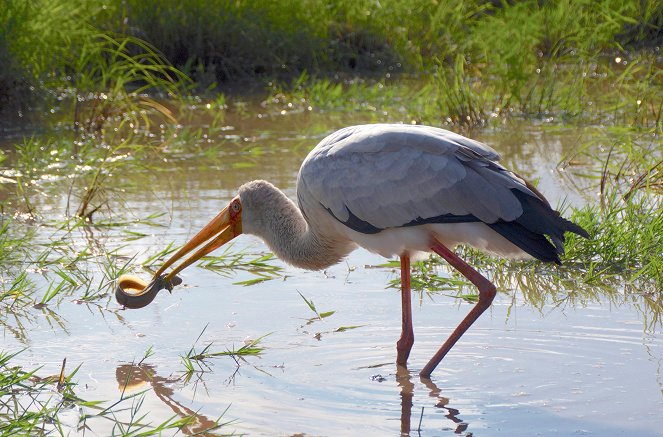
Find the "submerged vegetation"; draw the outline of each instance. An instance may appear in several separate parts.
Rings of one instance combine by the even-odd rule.
[[[601,126],[600,132],[558,163],[563,173],[589,179],[597,196],[586,195],[587,205],[564,212],[591,233],[590,241],[569,234],[563,268],[495,260],[470,250],[460,249],[503,290],[519,289],[531,304],[541,308],[546,300],[537,290],[546,288],[555,304],[582,303],[600,296],[643,299],[648,326],[659,326],[663,297],[663,71],[660,47],[663,43],[663,3],[656,1],[503,1],[290,0],[283,2],[229,1],[111,1],[100,4],[84,0],[46,1],[5,0],[0,10],[0,248],[0,326],[27,347],[31,329],[41,323],[66,332],[67,323],[59,307],[73,303],[123,321],[123,314],[111,304],[114,278],[139,266],[151,272],[176,247],[159,239],[159,247],[151,247],[153,230],[164,230],[177,199],[159,211],[130,211],[124,206],[129,195],[148,192],[158,176],[199,154],[212,162],[224,153],[246,159],[234,165],[250,168],[252,156],[265,152],[237,134],[227,135],[226,118],[279,117],[312,113],[350,113],[363,120],[447,125],[456,130],[505,129],[515,117],[543,125]],[[149,435],[190,426],[195,413],[153,425],[142,410],[144,391],[108,404],[81,399],[72,371],[68,376],[43,377],[40,370],[14,364],[22,354],[2,350],[0,356],[0,435],[61,435],[92,428],[97,418],[111,420],[114,434]],[[249,274],[236,283],[250,285],[285,275],[271,255],[230,249],[203,259],[198,266],[225,276]],[[433,257],[413,270],[413,288],[422,292],[438,292],[474,301],[473,289],[452,273],[440,275],[441,262]],[[237,361],[263,352],[262,337],[235,348],[213,352],[210,345],[180,353],[188,377],[207,369],[210,358],[228,355]],[[174,381],[155,378],[146,358],[123,369],[141,375],[156,387]],[[335,312],[318,312],[312,300],[300,294],[318,323]],[[316,125],[305,143],[310,147],[320,133],[334,128]],[[75,424],[64,425],[59,418],[74,410]],[[128,247],[136,242],[150,247],[138,255]],[[204,115],[205,123],[188,123],[192,113]],[[219,420],[206,425],[205,432],[218,428]]]

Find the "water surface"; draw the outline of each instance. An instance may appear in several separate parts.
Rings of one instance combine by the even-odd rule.
[[[125,394],[147,389],[143,407],[153,424],[175,415],[197,415],[199,422],[183,431],[189,434],[205,429],[223,413],[224,432],[251,435],[298,435],[529,436],[588,435],[663,436],[663,330],[642,297],[606,295],[597,290],[580,299],[558,300],[560,295],[578,290],[538,290],[543,300],[535,303],[515,286],[498,294],[495,302],[453,349],[428,381],[416,375],[472,305],[443,294],[416,294],[414,311],[415,343],[407,369],[395,365],[395,344],[400,332],[400,292],[386,286],[399,272],[381,265],[386,260],[360,249],[343,262],[323,272],[307,272],[273,261],[284,269],[285,277],[245,287],[234,283],[255,277],[243,270],[224,275],[192,266],[183,273],[184,284],[171,294],[165,292],[142,310],[121,310],[109,296],[96,304],[81,304],[72,295],[53,308],[31,308],[27,317],[6,322],[3,339],[6,349],[28,348],[19,358],[25,366],[43,365],[44,374],[57,373],[64,356],[71,367],[81,364],[76,391],[82,398],[115,401]],[[330,131],[360,121],[355,117],[306,114],[258,117],[229,115],[222,129],[210,129],[209,144],[222,145],[213,157],[182,153],[160,171],[118,177],[138,183],[145,190],[133,190],[122,196],[113,212],[116,219],[163,212],[156,227],[138,224],[75,231],[71,237],[82,246],[90,243],[140,261],[170,242],[181,245],[232,199],[239,184],[259,177],[272,181],[294,199],[297,168],[310,149]],[[513,123],[507,127],[477,132],[473,137],[488,143],[502,154],[505,165],[536,181],[554,205],[593,202],[592,181],[578,176],[583,166],[560,170],[560,164],[593,129],[548,129],[544,123]],[[211,358],[187,381],[181,357],[195,344],[198,350],[213,341],[212,351],[227,350],[264,335],[262,355],[236,361],[230,357]],[[49,194],[38,199],[40,209],[60,211],[66,201],[55,180]],[[266,254],[266,245],[251,236],[241,236],[229,251]],[[113,431],[113,421],[90,419],[85,435],[105,435]],[[333,315],[318,321],[299,293],[314,302],[319,312],[335,311]],[[75,425],[78,414],[72,411],[70,435],[83,434]],[[127,231],[148,234],[143,239],[128,239]],[[142,359],[150,347],[154,354]]]

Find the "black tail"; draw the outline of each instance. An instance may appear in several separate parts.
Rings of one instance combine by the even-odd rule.
[[[564,253],[564,232],[572,232],[589,239],[589,234],[581,227],[574,223],[561,217],[559,213],[551,208],[548,204],[539,198],[516,189],[512,189],[513,194],[518,198],[523,209],[522,215],[515,220],[510,222],[500,221],[487,225],[530,255],[542,261],[561,263],[559,256]]]

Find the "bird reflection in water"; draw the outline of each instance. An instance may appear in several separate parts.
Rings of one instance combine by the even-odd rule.
[[[148,384],[151,386],[156,396],[176,414],[182,418],[192,418],[191,422],[184,426],[181,431],[186,435],[212,436],[211,432],[220,426],[217,422],[185,406],[173,399],[175,392],[171,385],[181,382],[180,378],[158,376],[154,366],[143,363],[139,364],[127,363],[119,365],[116,369],[116,378],[121,392],[136,390]],[[415,417],[412,421],[413,411],[412,411],[415,386],[411,373],[405,366],[397,365],[396,376],[397,383],[400,388],[401,410],[401,436],[419,435],[424,419],[425,410],[414,412]],[[461,419],[459,410],[448,406],[449,399],[441,395],[441,390],[430,378],[420,377],[421,381],[429,391],[429,397],[436,399],[434,407],[446,410],[445,417],[449,419],[455,426],[454,434],[471,437],[472,433],[463,434],[469,426]]]
[[[420,435],[422,423],[424,419],[425,407],[419,412],[415,411],[414,429],[413,430],[412,411],[415,386],[410,372],[405,366],[397,365],[396,378],[398,385],[401,389],[400,395],[401,399],[401,436]],[[441,390],[431,379],[424,377],[420,377],[420,381],[424,384],[429,391],[429,397],[436,399],[435,407],[446,410],[445,417],[449,419],[455,426],[454,434],[463,435],[466,437],[471,437],[473,433],[462,434],[467,430],[468,426],[459,416],[460,410],[448,406],[450,400],[441,395]]]
[[[130,363],[119,365],[116,369],[116,378],[119,385],[119,390],[123,392],[136,390],[148,384],[151,386],[155,395],[175,413],[182,418],[190,418],[191,421],[181,428],[181,432],[188,435],[212,436],[211,432],[219,427],[219,423],[181,404],[173,399],[174,391],[171,385],[177,382],[181,382],[181,378],[168,378],[159,376],[153,366],[145,363],[138,364]]]

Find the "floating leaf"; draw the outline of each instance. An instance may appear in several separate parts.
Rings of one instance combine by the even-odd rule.
[[[334,330],[333,332],[343,332],[354,329],[359,328],[364,326],[366,325],[353,325],[351,326],[342,326]]]

